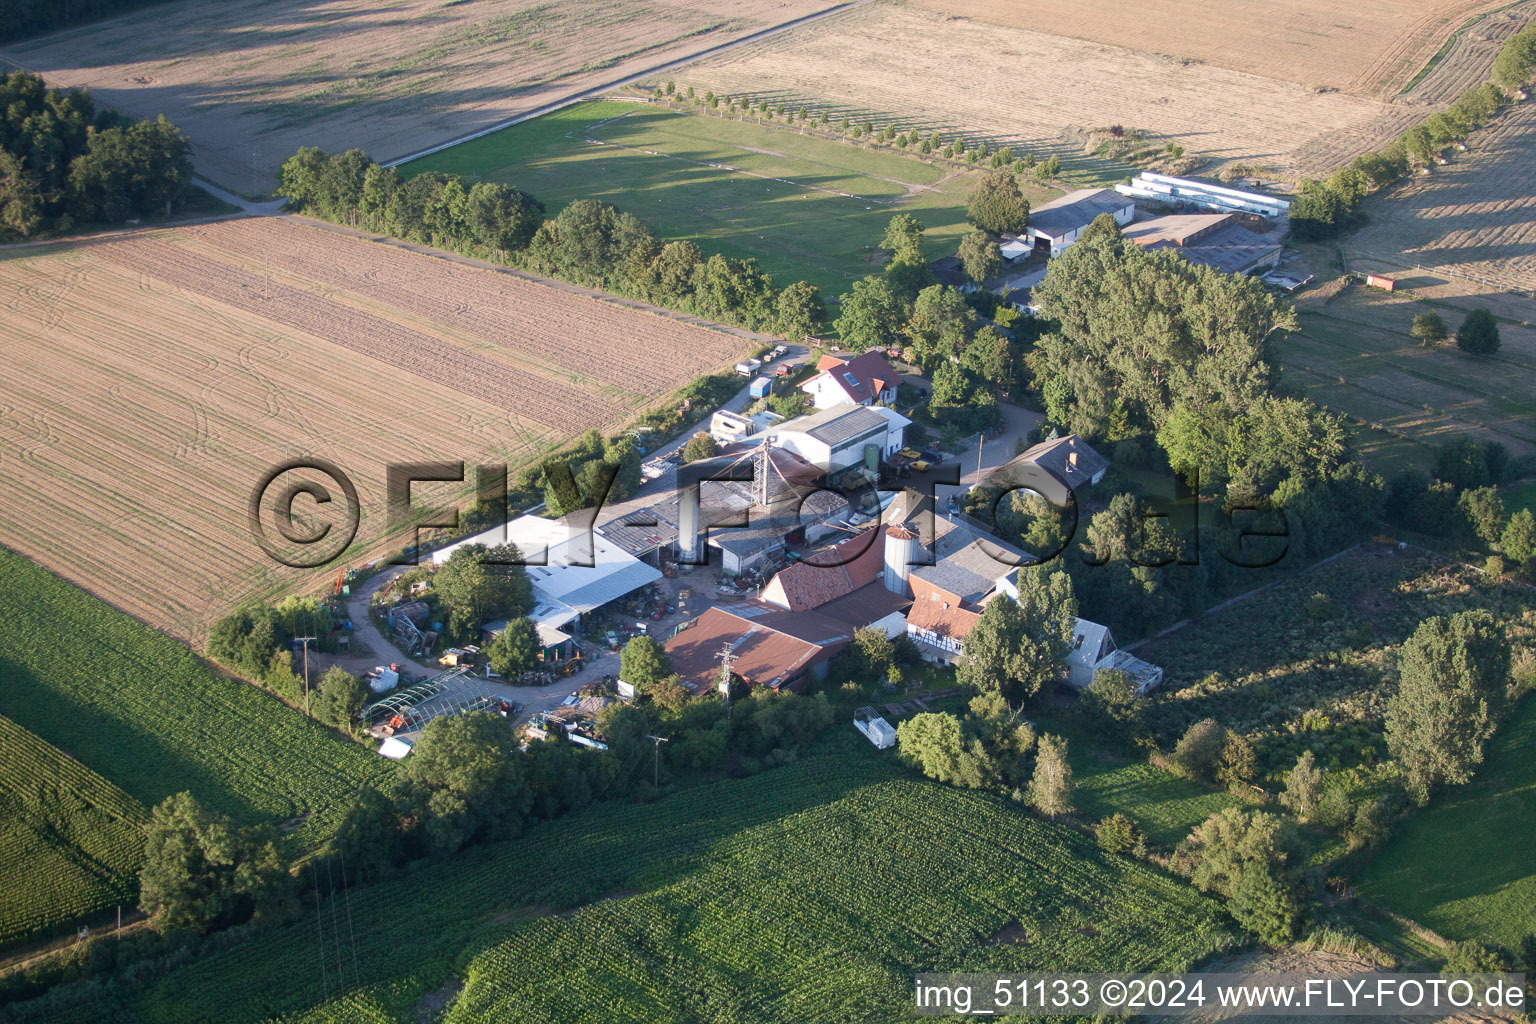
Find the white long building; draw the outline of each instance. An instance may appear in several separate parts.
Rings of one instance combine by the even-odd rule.
[[[1116,191],[1127,197],[1153,200],[1176,206],[1180,204],[1226,213],[1240,212],[1256,214],[1272,219],[1288,218],[1290,201],[1280,197],[1238,189],[1198,180],[1179,178],[1144,170],[1128,183],[1120,183],[1115,186]]]

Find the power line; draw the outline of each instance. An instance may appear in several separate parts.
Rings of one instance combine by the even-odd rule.
[[[358,987],[362,988],[362,984],[356,948],[355,933],[350,905],[350,889],[347,883],[345,869],[344,850],[342,844],[338,843],[337,852],[340,863],[340,868],[350,946],[354,967],[354,976]]]
[[[668,738],[659,736],[652,734],[648,734],[648,738],[651,738],[654,742],[654,752],[653,791],[659,792],[659,748],[661,743],[670,741]]]
[[[322,1002],[329,998],[329,987],[325,961],[325,945],[323,937],[323,918],[320,893],[318,886],[318,873],[311,859],[310,867],[316,900],[316,913],[319,957],[322,977]]]

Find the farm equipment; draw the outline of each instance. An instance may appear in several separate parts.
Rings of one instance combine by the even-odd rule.
[[[333,594],[337,596],[350,596],[350,586],[359,576],[357,569],[345,568],[340,570],[334,584]]]

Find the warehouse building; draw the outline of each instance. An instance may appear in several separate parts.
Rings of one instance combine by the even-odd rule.
[[[489,548],[504,544],[514,544],[524,561],[536,605],[529,615],[547,646],[556,646],[570,639],[567,628],[581,617],[661,578],[661,572],[590,529],[584,522],[547,519],[532,515],[525,515],[434,552],[433,561],[440,566],[462,545],[480,544]]]
[[[1193,262],[1234,274],[1262,273],[1277,267],[1282,247],[1243,226],[1240,215],[1231,213],[1169,215],[1135,223],[1123,229],[1123,236],[1149,250],[1171,250],[1179,252]]]
[[[1274,220],[1288,218],[1290,201],[1279,197],[1192,179],[1179,178],[1150,172],[1141,172],[1129,183],[1116,184],[1115,191],[1127,198],[1153,200],[1179,208],[1187,206],[1227,213],[1252,213]]]
[[[1068,193],[1031,210],[1024,237],[1028,247],[1017,246],[1017,240],[1003,247],[1005,257],[1012,253],[1022,256],[1032,251],[1042,251],[1053,257],[1057,256],[1077,240],[1090,224],[1100,215],[1109,214],[1122,226],[1130,224],[1135,215],[1135,202],[1111,189],[1083,189]]]

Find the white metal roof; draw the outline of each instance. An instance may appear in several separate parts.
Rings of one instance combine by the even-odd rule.
[[[1107,626],[1077,617],[1073,632],[1073,650],[1068,653],[1067,660],[1090,668],[1095,667],[1100,659],[1102,647],[1109,631]]]
[[[662,577],[660,571],[638,559],[587,526],[526,515],[435,552],[434,559],[440,565],[462,544],[480,543],[490,547],[506,543],[515,544],[525,560],[536,606],[530,617],[542,625],[556,630],[577,617]]]
[[[1000,247],[1000,253],[1004,259],[1013,260],[1030,253],[1033,249],[1033,245],[1025,238],[1021,237],[1003,243]]]

